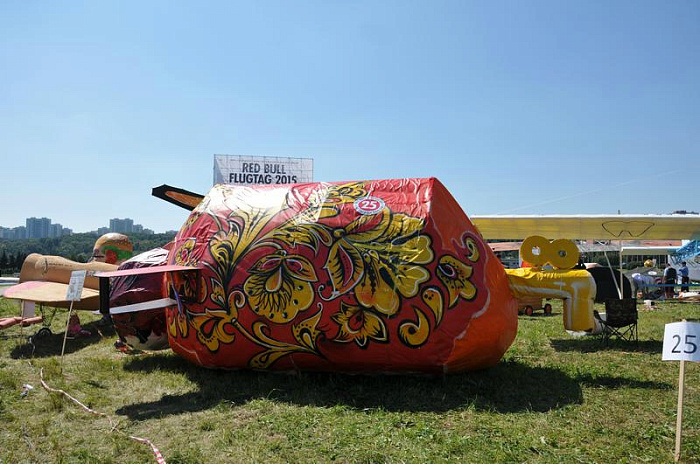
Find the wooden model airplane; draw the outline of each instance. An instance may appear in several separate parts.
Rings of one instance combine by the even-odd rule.
[[[49,256],[33,253],[26,257],[20,272],[19,283],[5,289],[3,294],[5,298],[40,304],[40,309],[44,306],[66,308],[72,305],[67,299],[68,286],[72,271],[87,270],[87,275],[79,301],[73,303],[72,308],[78,310],[96,310],[100,308],[99,295],[99,280],[93,275],[99,271],[116,270],[121,263],[131,257],[133,250],[131,242],[125,235],[114,233],[107,233],[96,240],[91,261],[87,263],[80,263],[56,256]],[[27,325],[44,322],[43,317],[25,314],[23,309],[22,316],[0,319],[0,328],[4,328],[17,324]],[[76,332],[81,331],[77,315],[72,326]]]

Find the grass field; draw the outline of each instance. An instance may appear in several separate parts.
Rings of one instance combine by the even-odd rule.
[[[58,394],[45,392],[39,384],[40,367],[49,386],[65,390],[91,407],[109,415],[125,433],[149,438],[162,452],[168,463],[282,462],[531,462],[582,463],[672,462],[675,434],[678,363],[660,361],[664,323],[700,317],[700,305],[661,303],[656,311],[640,311],[639,344],[615,343],[605,348],[594,337],[572,338],[563,331],[560,305],[555,304],[555,316],[520,317],[519,336],[500,364],[488,370],[439,378],[404,376],[357,376],[311,373],[296,376],[258,372],[220,372],[193,366],[169,352],[128,356],[114,349],[115,333],[98,327],[95,316],[82,312],[83,324],[96,335],[89,338],[69,341],[62,369],[59,362],[65,313],[56,317],[52,329],[56,334],[41,340],[35,347],[26,343],[26,335],[36,332],[36,325],[22,330],[16,326],[0,333],[0,463],[155,463],[150,448],[111,431],[109,419],[90,415]],[[684,422],[683,462],[700,462],[700,365],[688,362],[686,372],[686,402]],[[16,303],[0,299],[0,315],[16,314]],[[24,383],[35,386],[25,399],[19,396]]]

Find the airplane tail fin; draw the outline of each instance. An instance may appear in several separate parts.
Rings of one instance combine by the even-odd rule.
[[[194,209],[201,201],[204,197],[204,195],[199,194],[164,184],[152,189],[152,195],[190,211]]]

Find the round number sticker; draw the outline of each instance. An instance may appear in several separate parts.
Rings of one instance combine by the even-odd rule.
[[[354,203],[354,207],[357,212],[364,215],[373,215],[379,213],[385,206],[384,201],[378,198],[374,197],[366,197],[358,199]]]

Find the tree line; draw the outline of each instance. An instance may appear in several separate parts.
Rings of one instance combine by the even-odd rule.
[[[29,239],[13,240],[0,239],[0,275],[11,275],[19,272],[26,257],[32,253],[39,253],[45,255],[59,256],[81,263],[87,262],[91,257],[95,242],[99,236],[89,233],[80,233],[56,238]],[[165,245],[173,239],[175,235],[163,233],[159,234],[128,234],[134,246],[134,254]]]

